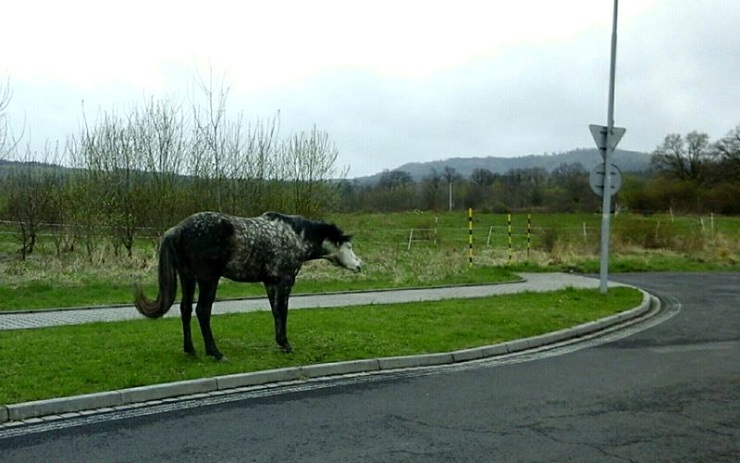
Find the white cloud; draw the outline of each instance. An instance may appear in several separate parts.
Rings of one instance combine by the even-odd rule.
[[[248,120],[272,117],[279,109],[284,132],[318,126],[336,140],[342,165],[352,164],[350,175],[365,175],[408,162],[459,156],[508,156],[558,151],[592,144],[587,124],[605,122],[612,0],[525,0],[517,2],[465,1],[454,2],[383,0],[370,3],[322,0],[311,1],[182,2],[134,0],[124,3],[71,0],[64,2],[27,0],[2,7],[5,21],[0,29],[0,43],[7,44],[0,55],[0,76],[8,74],[15,94],[10,109],[15,122],[25,118],[34,139],[61,138],[78,128],[82,99],[89,113],[115,106],[123,110],[151,95],[159,98],[173,93],[186,100],[196,73],[207,78],[210,71],[230,87],[229,109],[244,112]],[[740,122],[734,101],[740,100],[737,23],[740,13],[728,0],[667,0],[633,1],[620,1],[616,121],[629,129],[619,147],[651,151],[668,132],[706,131],[716,139]]]
[[[106,2],[81,0],[55,1],[15,1],[3,9],[2,43],[13,44],[5,48],[0,63],[14,75],[22,78],[52,75],[76,84],[91,84],[117,79],[141,85],[163,85],[163,69],[173,64],[198,65],[209,62],[217,69],[225,70],[246,89],[299,79],[333,66],[360,66],[376,71],[409,76],[418,76],[463,64],[470,59],[495,53],[504,45],[523,42],[534,44],[573,37],[586,28],[609,25],[609,3],[589,0],[496,2],[478,1],[441,2],[417,1],[382,1],[360,3],[343,1],[213,1],[207,4],[191,1],[150,1]],[[638,2],[639,6],[629,5],[627,14],[634,14],[653,2]]]

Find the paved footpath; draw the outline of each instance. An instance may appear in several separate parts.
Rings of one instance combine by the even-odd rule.
[[[293,295],[290,300],[290,309],[341,307],[362,305],[413,302],[460,298],[470,298],[509,294],[531,291],[536,292],[553,291],[570,287],[577,288],[599,288],[599,279],[566,273],[522,273],[520,282],[485,285],[370,291],[309,295]],[[118,306],[34,311],[0,312],[0,330],[24,329],[98,322],[112,322],[143,318],[133,306]],[[219,314],[269,310],[269,304],[266,298],[249,298],[251,299],[219,301],[214,304],[213,314]],[[174,305],[165,317],[179,317],[179,309]]]

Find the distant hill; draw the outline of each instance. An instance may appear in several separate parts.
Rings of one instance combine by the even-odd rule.
[[[601,157],[597,148],[579,149],[557,154],[530,155],[521,157],[504,158],[500,157],[485,157],[453,158],[429,162],[404,164],[393,170],[407,171],[417,182],[427,175],[433,169],[440,173],[447,167],[453,168],[464,177],[469,177],[475,168],[487,169],[494,173],[503,174],[512,169],[537,168],[542,168],[550,172],[562,164],[582,164],[586,169],[590,169],[599,162],[601,162]],[[648,170],[650,166],[650,154],[632,151],[616,150],[612,162],[618,166],[622,172],[639,172]],[[354,179],[361,183],[376,183],[383,173],[378,173],[372,176],[360,177]]]
[[[14,171],[23,171],[26,169],[32,168],[37,169],[36,172],[41,171],[56,171],[64,173],[71,169],[59,165],[42,162],[32,161],[18,161],[3,159],[0,158],[0,178],[4,178],[10,173]]]

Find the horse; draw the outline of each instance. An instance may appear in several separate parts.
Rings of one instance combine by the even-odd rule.
[[[182,288],[182,297],[180,306],[185,353],[195,355],[190,326],[196,283],[199,291],[196,312],[207,354],[220,361],[224,358],[215,343],[210,324],[211,311],[220,278],[224,277],[237,282],[261,282],[265,287],[274,319],[276,342],[285,353],[293,352],[287,337],[287,320],[289,297],[297,276],[303,264],[308,260],[324,259],[335,265],[359,273],[364,263],[353,252],[351,237],[334,224],[311,220],[301,216],[270,212],[251,218],[239,217],[217,212],[199,212],[188,217],[165,232],[160,243],[158,267],[158,294],[155,300],[147,299],[140,285],[135,285],[134,294],[135,306],[140,313],[149,318],[160,318],[172,307],[176,295],[178,274]]]

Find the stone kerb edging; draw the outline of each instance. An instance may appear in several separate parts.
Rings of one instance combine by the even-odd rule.
[[[153,402],[169,399],[185,400],[189,397],[221,391],[332,376],[451,364],[521,352],[585,336],[645,315],[654,307],[659,307],[660,301],[641,289],[643,299],[640,305],[630,310],[595,321],[569,328],[536,336],[493,345],[450,352],[337,362],[235,374],[130,388],[119,390],[43,400],[0,406],[0,423],[17,422],[31,423],[110,411],[133,404]]]

